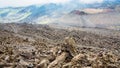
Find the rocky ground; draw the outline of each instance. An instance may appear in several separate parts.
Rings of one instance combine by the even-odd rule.
[[[120,68],[120,36],[119,31],[111,30],[97,29],[97,28],[93,30],[81,28],[70,28],[70,27],[66,29],[54,28],[47,25],[41,25],[23,24],[0,24],[0,68]]]

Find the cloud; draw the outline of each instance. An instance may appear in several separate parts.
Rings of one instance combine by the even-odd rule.
[[[71,1],[69,0],[0,0],[0,7],[11,7],[9,6],[13,7],[26,6],[36,4],[40,4],[53,3],[65,3]]]
[[[78,1],[84,3],[89,3],[98,2],[102,2],[104,0],[0,0],[0,7],[13,7],[26,6],[36,4],[40,4],[53,3],[63,3],[61,4],[67,3],[71,1],[72,1],[73,4],[75,2],[73,1]]]
[[[100,3],[104,1],[105,0],[79,0],[80,2],[89,4],[92,3],[96,3],[94,2]]]

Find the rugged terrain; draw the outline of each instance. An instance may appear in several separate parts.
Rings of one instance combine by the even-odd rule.
[[[120,31],[108,29],[92,28],[86,28],[72,27],[62,28],[61,30],[61,27],[51,25],[25,24],[14,24],[10,23],[12,24],[0,24],[0,68],[120,68]]]

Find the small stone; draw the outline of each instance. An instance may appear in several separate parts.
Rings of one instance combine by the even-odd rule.
[[[24,61],[24,60],[21,59],[19,63],[22,65],[27,66],[29,65],[29,63]]]
[[[32,64],[30,64],[26,67],[29,68],[34,68],[34,65]]]
[[[5,61],[8,61],[10,57],[10,56],[7,55],[5,58]]]
[[[35,59],[35,63],[39,63],[40,60],[39,59]]]
[[[42,68],[40,67],[44,68],[47,68],[48,64],[50,63],[48,59],[43,59],[37,66],[37,68]]]

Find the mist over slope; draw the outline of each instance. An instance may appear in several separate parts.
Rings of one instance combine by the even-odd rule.
[[[25,23],[42,24],[56,24],[56,23],[60,25],[67,26],[71,26],[88,27],[102,27],[116,29],[116,27],[119,31],[120,17],[120,1],[118,0],[105,0],[101,3],[85,4],[81,3],[77,1],[71,1],[70,3],[64,4],[57,4],[53,3],[41,5],[33,5],[25,7],[12,7],[4,8],[0,8],[0,23]],[[86,13],[82,15],[81,16],[81,12]],[[71,13],[72,12],[74,13]]]

